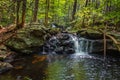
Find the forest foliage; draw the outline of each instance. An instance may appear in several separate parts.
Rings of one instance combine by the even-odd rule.
[[[26,23],[39,22],[37,23],[43,24],[46,26],[47,26],[52,23],[55,23],[60,24],[66,26],[70,26],[70,25],[78,28],[97,27],[105,25],[107,23],[108,26],[113,26],[118,30],[119,30],[120,22],[120,0],[0,0],[0,25],[5,26],[15,23],[18,25],[22,23],[23,26]]]

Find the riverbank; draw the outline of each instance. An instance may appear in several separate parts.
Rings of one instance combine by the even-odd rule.
[[[46,28],[43,26],[27,26],[17,31],[16,34],[6,40],[5,41],[5,42],[0,45],[0,66],[1,68],[0,73],[2,73],[11,69],[14,67],[10,63],[14,61],[14,57],[18,54],[18,55],[23,54],[28,54],[26,55],[35,54],[43,54],[41,53],[48,54],[55,54],[53,53],[62,54],[74,54],[76,51],[81,52],[101,54],[103,54],[103,34],[97,31],[91,30],[82,30],[82,29],[78,31],[74,32],[64,31],[60,31],[60,29],[58,28]],[[115,46],[113,42],[110,38],[107,37],[107,53],[110,53],[114,55],[120,54],[117,48]],[[118,40],[120,39],[119,35],[120,34],[116,32],[112,34],[108,33],[110,35],[114,37]],[[13,29],[12,27],[10,31],[7,31],[10,32],[9,34],[6,33],[8,32],[4,29],[4,31],[0,33],[2,37],[3,33],[4,34],[8,35],[9,35]],[[4,36],[5,38],[7,37],[5,36]],[[74,50],[77,49],[79,50]],[[118,54],[113,54],[116,53]],[[106,54],[108,55],[110,54]]]

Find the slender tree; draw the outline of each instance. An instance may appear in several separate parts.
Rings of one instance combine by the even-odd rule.
[[[57,0],[57,4],[59,4],[57,6],[59,10],[60,7],[60,0]],[[57,23],[59,23],[59,19],[60,19],[58,15],[57,17]]]
[[[16,2],[17,1],[13,0],[9,2],[13,3],[11,5],[10,11],[11,9],[12,12],[10,16],[11,21],[12,19],[12,23],[16,23],[16,16],[15,18],[16,10]]]
[[[50,3],[50,0],[46,0],[46,4],[45,15],[45,26],[48,26],[48,15],[49,9],[50,5],[49,7]]]
[[[56,21],[55,20],[55,0],[52,0],[51,3],[52,3],[51,7],[52,11],[51,9],[52,13],[52,22]]]
[[[16,13],[16,25],[17,27],[20,23],[19,16],[20,6],[21,0],[16,0],[17,3],[16,10],[17,8]]]
[[[72,14],[72,22],[75,18],[75,17],[77,6],[77,0],[74,0],[74,2]]]
[[[23,0],[22,9],[22,18],[21,27],[24,27],[25,21],[26,8],[26,6],[27,0]]]
[[[33,22],[35,22],[37,21],[37,16],[38,10],[39,0],[35,0],[35,4],[34,7],[35,5],[34,9],[33,20]]]
[[[88,4],[89,0],[86,0],[85,5],[85,7],[89,5]]]

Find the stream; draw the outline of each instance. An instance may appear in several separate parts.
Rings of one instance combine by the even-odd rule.
[[[51,54],[54,52],[47,52],[50,54],[36,54],[25,56],[20,56],[16,58],[14,62],[12,62],[14,69],[13,69],[6,73],[1,74],[0,76],[0,80],[120,80],[120,75],[119,77],[120,71],[120,58],[117,56],[112,57],[114,56],[107,55],[105,61],[103,55],[97,54],[91,53],[93,54],[88,53],[93,49],[92,45],[93,41],[90,41],[90,44],[89,42],[84,40],[83,38],[79,39],[74,36],[69,36],[72,38],[70,38],[74,43],[73,47],[74,45],[75,53],[73,54]],[[89,44],[89,47],[86,46]],[[84,48],[82,47],[85,46]],[[85,45],[84,43],[85,41]]]
[[[23,57],[18,58],[18,60],[14,62],[13,63],[13,64],[15,68],[12,70],[8,72],[1,75],[0,76],[0,80],[120,80],[120,75],[119,77],[120,71],[120,59],[118,58],[109,56],[104,62],[103,57],[102,55],[93,55],[89,56],[85,55],[77,55],[73,54],[71,55],[35,55]]]

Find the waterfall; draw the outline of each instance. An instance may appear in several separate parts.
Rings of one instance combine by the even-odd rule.
[[[85,55],[84,54],[83,50],[82,52],[83,43],[81,40],[79,44],[79,38],[78,37],[74,35],[70,35],[71,39],[74,43],[75,50],[75,54]]]
[[[77,37],[75,36],[71,36],[72,40],[73,40],[75,49],[75,53],[80,53],[80,49],[78,48],[80,48],[79,43],[79,41]]]
[[[89,52],[91,53],[93,49],[93,45],[94,41],[91,40],[90,43],[90,47]]]
[[[75,54],[80,55],[88,55],[89,52],[92,52],[93,46],[93,42],[94,41],[83,38],[79,37],[81,38],[76,37],[78,36],[72,35],[70,33],[71,40],[73,41],[75,50]]]
[[[50,38],[45,44],[43,47],[43,54],[45,54],[45,52],[49,52],[50,55],[52,53],[56,54],[60,54],[65,53],[66,55],[66,53],[70,54],[74,53],[78,55],[88,55],[88,53],[90,53],[94,51],[93,45],[94,47],[93,43],[96,41],[88,39],[80,37],[77,37],[77,35],[75,35],[67,33],[62,33],[64,34],[59,34]]]

